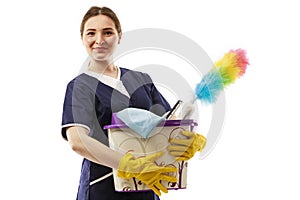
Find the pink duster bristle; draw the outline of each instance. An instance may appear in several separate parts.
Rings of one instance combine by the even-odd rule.
[[[245,73],[246,69],[249,64],[248,58],[246,56],[246,51],[242,49],[239,49],[235,50],[231,50],[229,51],[236,54],[235,57],[237,63],[237,67],[240,69],[239,76],[241,76]]]

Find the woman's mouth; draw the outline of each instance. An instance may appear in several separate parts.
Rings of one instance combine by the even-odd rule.
[[[97,47],[92,49],[94,50],[92,51],[98,52],[102,52],[106,50],[106,48],[104,47]]]

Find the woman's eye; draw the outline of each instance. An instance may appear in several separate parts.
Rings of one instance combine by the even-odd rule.
[[[104,33],[106,36],[109,36],[113,34],[112,32],[108,31]]]
[[[90,36],[94,36],[96,34],[93,32],[87,32],[87,35]]]

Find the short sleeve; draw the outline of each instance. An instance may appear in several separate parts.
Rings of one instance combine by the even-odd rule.
[[[76,125],[77,126],[81,126],[86,128],[90,131],[93,121],[93,116],[95,115],[94,106],[94,100],[95,96],[92,90],[83,82],[78,79],[73,79],[67,86],[63,107],[62,120],[62,134],[63,138],[67,140],[66,133],[66,128],[72,126]]]

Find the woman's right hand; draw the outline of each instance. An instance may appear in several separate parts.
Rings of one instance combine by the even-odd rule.
[[[134,177],[146,184],[150,188],[158,195],[160,196],[162,191],[166,193],[169,191],[164,187],[161,183],[161,181],[173,182],[177,182],[177,178],[166,174],[176,172],[177,172],[177,169],[173,167],[165,167],[157,166],[154,162],[157,158],[161,157],[164,153],[163,152],[159,152],[144,157],[136,158],[130,153],[125,154],[120,161],[118,169],[118,176],[121,178],[126,178],[126,179]]]

